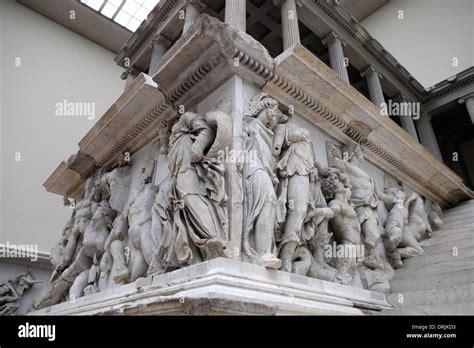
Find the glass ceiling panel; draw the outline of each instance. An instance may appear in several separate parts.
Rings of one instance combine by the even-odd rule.
[[[160,0],[80,0],[80,2],[94,10],[100,14],[112,20],[122,26],[133,32],[139,27],[141,23]]]

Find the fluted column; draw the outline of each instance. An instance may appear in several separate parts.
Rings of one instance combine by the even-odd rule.
[[[226,0],[225,5],[225,23],[227,23],[231,26],[241,31],[246,31],[246,0]]]
[[[287,49],[296,43],[300,43],[300,38],[296,7],[296,0],[281,0],[281,13],[283,37],[283,49],[286,50]]]
[[[474,124],[474,94],[472,94],[460,99],[458,103],[465,104],[472,123]]]
[[[418,133],[420,140],[421,144],[431,151],[434,156],[442,160],[442,156],[439,147],[432,125],[431,121],[433,117],[424,111],[416,122]]]
[[[344,64],[344,60],[343,43],[340,39],[334,32],[331,32],[322,39],[322,43],[328,47],[329,56],[330,64],[331,68],[345,81],[349,84],[349,79],[346,65]]]
[[[375,69],[374,67],[370,66],[362,72],[361,71],[361,76],[365,78],[367,82],[370,98],[373,103],[380,108],[385,102],[382,87],[380,82],[381,76]]]
[[[400,113],[399,118],[403,129],[407,132],[418,142],[419,142],[418,136],[414,122],[413,117],[414,116],[410,114]],[[402,102],[403,103],[411,103],[406,97],[401,94],[398,94],[393,100],[399,104],[399,111],[405,109],[401,107]]]
[[[150,63],[148,75],[153,76],[156,72],[158,69],[159,64],[163,56],[166,52],[171,42],[167,39],[161,35],[158,35],[153,39],[152,44],[152,50]]]
[[[187,31],[191,25],[195,22],[200,13],[205,8],[205,4],[200,0],[188,0],[185,9],[185,19],[183,29],[183,33]]]

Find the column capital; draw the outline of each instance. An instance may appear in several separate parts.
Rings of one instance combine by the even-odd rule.
[[[338,41],[344,46],[346,46],[346,43],[334,32],[332,31],[327,34],[321,39],[322,43],[326,46],[331,43]]]
[[[383,77],[375,68],[374,66],[370,65],[360,72],[362,77],[364,78],[368,76],[369,75],[376,74],[379,78],[380,79],[384,78]]]
[[[458,103],[461,104],[467,103],[465,102],[468,100],[474,98],[474,93],[470,93],[458,99]]]

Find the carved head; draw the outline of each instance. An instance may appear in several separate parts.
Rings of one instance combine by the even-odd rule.
[[[351,144],[344,146],[342,149],[342,153],[343,159],[350,162],[350,161],[355,160],[363,160],[364,158],[359,144]]]
[[[350,189],[351,185],[350,181],[347,176],[341,173],[337,168],[330,167],[326,169],[326,177],[323,177],[321,181],[321,191],[327,202],[333,199],[337,193],[343,193],[349,198],[351,193]]]
[[[391,196],[398,202],[400,201],[403,202],[405,201],[405,192],[397,187],[394,186],[387,189],[387,194]]]
[[[104,216],[105,218],[106,224],[108,229],[111,230],[113,226],[113,222],[116,214],[116,211],[112,209],[108,201],[101,201],[96,213],[95,212],[95,217],[99,216],[99,212],[101,217]]]
[[[278,124],[287,122],[289,118],[284,114],[280,110],[278,101],[264,93],[262,93],[255,99],[251,101],[252,104],[248,113],[248,116],[253,117],[257,119],[263,123],[267,128],[272,129]]]

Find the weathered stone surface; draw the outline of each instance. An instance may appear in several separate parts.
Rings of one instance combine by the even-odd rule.
[[[462,180],[386,116],[382,116],[379,109],[351,86],[340,79],[336,78],[337,74],[301,45],[296,44],[276,58],[276,67],[271,79],[262,89],[285,105],[294,107],[296,111],[327,133],[343,143],[358,142],[367,151],[366,156],[369,161],[394,175],[416,191],[433,201],[439,203],[444,207],[453,205],[461,200],[472,197],[473,193],[463,184]],[[362,122],[373,131],[366,136],[349,125],[352,120]]]
[[[384,295],[360,289],[279,271],[272,271],[260,266],[220,258],[150,278],[137,280],[137,282],[77,299],[74,303],[66,302],[34,312],[33,315],[103,314],[107,313],[124,314],[249,314],[279,315],[296,314],[304,315],[327,314],[340,314],[361,315],[365,310],[376,311],[390,308]]]

